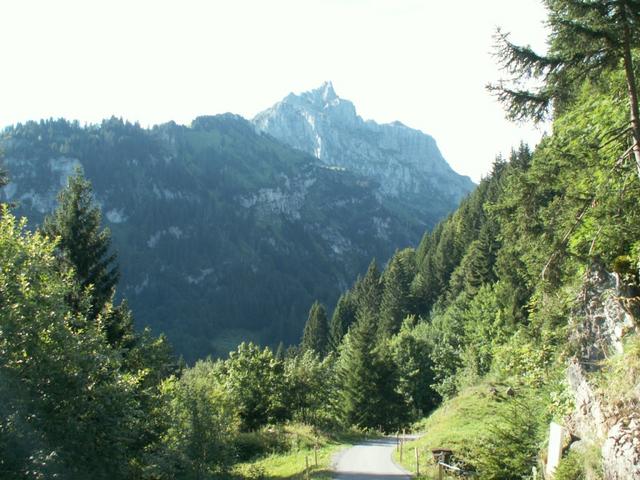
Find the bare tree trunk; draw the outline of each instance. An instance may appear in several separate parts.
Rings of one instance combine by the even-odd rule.
[[[638,93],[630,45],[631,38],[628,22],[624,21],[624,47],[623,57],[626,76],[628,89],[628,94],[630,103],[631,123],[631,129],[634,143],[632,148],[636,162],[639,178],[640,176],[640,117],[638,101]]]

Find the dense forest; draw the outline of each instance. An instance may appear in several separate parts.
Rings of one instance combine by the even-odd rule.
[[[328,168],[316,159],[255,130],[250,122],[234,114],[198,117],[188,127],[169,122],[149,129],[115,118],[85,126],[62,119],[25,122],[2,130],[0,144],[10,182],[0,193],[0,200],[15,203],[14,215],[28,217],[30,228],[39,225],[56,206],[56,195],[76,166],[81,166],[92,185],[95,199],[103,211],[105,224],[112,233],[113,248],[120,260],[120,281],[117,298],[126,298],[136,315],[136,324],[167,335],[176,351],[190,362],[208,355],[223,357],[243,340],[273,346],[298,343],[310,303],[317,299],[332,307],[342,291],[365,269],[372,257],[388,259],[398,247],[417,244],[426,226],[431,227],[455,208],[469,188],[457,190],[458,198],[430,200],[430,215],[412,216],[410,210],[380,199],[376,180],[346,169]]]
[[[452,215],[425,234],[418,247],[398,250],[384,267],[372,260],[367,271],[342,295],[331,313],[319,302],[311,304],[300,346],[275,350],[244,342],[224,359],[204,359],[190,368],[175,361],[164,338],[132,330],[132,316],[125,302],[113,303],[118,269],[88,184],[78,172],[60,195],[58,208],[37,233],[29,233],[5,205],[0,222],[0,377],[0,473],[3,478],[211,478],[229,471],[236,462],[265,453],[248,438],[294,421],[326,431],[348,430],[394,432],[430,415],[434,419],[470,399],[490,405],[486,418],[477,418],[470,407],[459,412],[487,428],[461,438],[440,437],[444,447],[451,441],[464,467],[487,479],[529,479],[540,465],[550,421],[567,419],[577,407],[566,374],[569,363],[580,365],[610,418],[632,424],[638,413],[640,370],[639,310],[640,278],[640,164],[637,95],[640,2],[622,0],[598,3],[567,0],[548,0],[552,33],[548,55],[543,57],[500,36],[500,57],[511,72],[539,79],[540,91],[502,85],[492,87],[514,117],[552,116],[552,132],[533,150],[522,144],[507,158],[497,158],[490,173]],[[589,330],[588,318],[607,281],[612,278],[614,300],[631,323],[620,331],[623,346],[617,353],[596,344],[602,324]],[[584,448],[569,450],[555,473],[557,479],[616,478],[602,454],[603,439],[595,436]]]

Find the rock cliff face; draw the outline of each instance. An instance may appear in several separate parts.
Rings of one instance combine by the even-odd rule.
[[[440,218],[455,209],[459,202],[474,186],[470,179],[454,172],[443,158],[433,138],[419,131],[408,127],[399,122],[384,124],[364,120],[358,116],[352,103],[337,96],[331,83],[327,82],[317,89],[297,95],[291,94],[280,102],[256,116],[252,121],[259,130],[267,133],[293,147],[313,155],[329,168],[344,168],[372,179],[378,183],[378,192],[384,202],[410,212],[430,227]]]
[[[629,385],[629,391],[623,398],[601,390],[592,379],[600,373],[604,360],[614,355],[624,353],[623,338],[631,332],[638,333],[638,324],[624,307],[624,290],[615,274],[610,274],[600,267],[594,267],[589,273],[584,287],[581,307],[574,314],[575,323],[572,335],[573,344],[577,347],[578,352],[571,360],[567,369],[567,379],[575,404],[575,409],[566,422],[571,434],[587,444],[601,445],[602,464],[605,480],[640,479],[640,385]]]

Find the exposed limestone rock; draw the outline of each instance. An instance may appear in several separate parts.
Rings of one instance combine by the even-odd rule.
[[[127,220],[127,216],[125,214],[123,210],[115,209],[111,209],[106,213],[106,217],[110,223],[122,223],[126,221]]]
[[[291,220],[301,220],[301,214],[300,212],[303,207],[310,188],[316,183],[317,179],[310,177],[292,179],[286,176],[281,176],[281,185],[275,188],[261,188],[256,193],[249,195],[236,197],[236,201],[243,207],[248,209],[255,208],[263,217],[282,214]]]
[[[600,369],[603,361],[611,355],[622,353],[624,349],[623,338],[625,333],[637,328],[633,318],[624,308],[624,299],[615,274],[610,274],[601,267],[595,265],[588,274],[582,294],[582,305],[574,314],[576,324],[572,334],[572,339],[579,352],[570,362],[566,375],[575,403],[575,409],[566,422],[567,427],[573,435],[581,439],[581,443],[602,444],[602,462],[604,478],[608,480],[640,479],[640,386],[629,385],[630,398],[626,400],[606,398],[603,393],[599,393],[589,381],[589,374]]]
[[[583,367],[578,363],[577,359],[573,359],[568,367],[566,376],[569,385],[573,393],[575,404],[575,410],[571,416],[567,425],[572,434],[581,439],[588,439],[592,441],[596,441],[604,436],[607,430],[606,423],[606,418],[604,414],[600,398],[597,396],[592,387],[588,382]]]
[[[636,411],[619,419],[609,430],[605,441],[602,448],[603,467],[606,479],[615,480],[640,479],[640,413]]]
[[[427,216],[435,208],[445,212],[458,203],[473,187],[471,180],[454,172],[442,156],[433,138],[425,133],[408,127],[399,122],[380,124],[370,120],[366,121],[357,115],[354,104],[337,96],[331,83],[327,82],[317,89],[297,95],[291,94],[272,107],[257,115],[252,121],[258,130],[267,133],[289,145],[316,157],[324,165],[331,168],[344,168],[373,179],[377,184],[380,197],[389,202],[409,206],[416,212]]]
[[[579,345],[582,361],[589,365],[605,358],[612,352],[621,353],[623,348],[622,336],[636,325],[631,316],[623,307],[620,297],[616,275],[608,272],[599,266],[594,266],[589,273],[582,294],[582,306],[576,314],[576,318],[585,320],[577,323],[576,328],[572,335],[572,340]]]

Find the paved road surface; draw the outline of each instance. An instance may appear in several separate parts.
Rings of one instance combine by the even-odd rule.
[[[410,479],[410,475],[403,469],[395,465],[390,457],[396,446],[395,438],[368,441],[350,448],[341,453],[336,459],[334,463],[334,480],[406,480]]]

